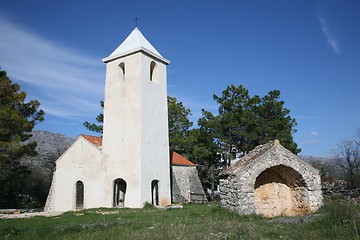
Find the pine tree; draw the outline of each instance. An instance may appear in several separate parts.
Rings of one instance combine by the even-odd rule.
[[[231,85],[224,90],[221,96],[214,95],[214,99],[219,105],[217,116],[203,109],[203,116],[199,121],[199,126],[209,128],[214,136],[214,140],[221,147],[222,158],[228,166],[231,159],[235,157],[235,154],[245,155],[254,148],[269,141],[279,139],[283,146],[287,148],[296,154],[301,150],[297,148],[297,144],[293,140],[292,134],[295,132],[296,120],[290,117],[290,110],[284,107],[284,101],[280,101],[280,90],[275,90],[271,91],[262,98],[256,95],[251,97],[247,89],[240,85],[238,87]]]
[[[96,122],[97,120],[98,124],[87,122],[87,121],[82,124],[89,130],[98,133],[102,135],[103,133],[103,121],[104,117],[103,113],[101,113],[96,117]],[[101,101],[100,103],[102,110],[104,107],[104,101]]]
[[[184,107],[182,102],[178,102],[176,98],[168,96],[167,101],[168,99],[168,116],[169,138],[169,143],[170,149],[176,151],[181,154],[186,153],[189,146],[189,129],[193,124],[188,118],[191,114],[191,110]]]
[[[36,155],[36,142],[23,143],[32,136],[31,132],[37,122],[44,121],[44,112],[38,109],[40,105],[39,101],[33,100],[25,103],[26,93],[21,91],[19,85],[12,83],[6,72],[0,70],[0,190],[0,208],[9,208],[18,207],[21,203],[20,195],[24,194],[23,187],[29,172],[25,166],[21,166],[20,159],[25,156],[32,156]]]

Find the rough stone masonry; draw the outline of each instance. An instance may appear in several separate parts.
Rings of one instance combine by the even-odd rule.
[[[244,157],[221,173],[220,190],[221,205],[229,210],[237,212],[240,214],[251,214],[256,213],[267,217],[280,216],[290,216],[303,215],[315,211],[321,207],[323,203],[323,199],[319,171],[295,155],[285,148],[277,140],[257,147]]]

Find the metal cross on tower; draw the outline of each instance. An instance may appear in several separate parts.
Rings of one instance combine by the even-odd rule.
[[[136,15],[136,17],[133,21],[135,22],[136,26],[137,28],[138,26],[138,21],[141,19],[137,17],[139,16]]]

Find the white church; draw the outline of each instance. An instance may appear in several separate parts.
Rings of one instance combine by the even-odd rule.
[[[77,139],[57,161],[50,190],[45,207],[45,211],[64,211],[88,208],[107,207],[118,207],[141,208],[147,202],[159,206],[170,205],[175,195],[189,202],[194,195],[206,198],[196,171],[196,165],[178,155],[169,152],[167,96],[167,76],[166,69],[170,61],[165,59],[147,40],[136,27],[119,47],[102,61],[106,64],[106,73],[104,107],[104,125],[102,138],[84,135],[80,135]],[[172,193],[175,188],[178,194]]]

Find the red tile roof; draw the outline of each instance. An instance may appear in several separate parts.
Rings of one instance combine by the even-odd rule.
[[[193,163],[184,157],[174,151],[171,154],[171,163],[172,165],[185,166],[195,166],[197,165]]]
[[[81,134],[82,138],[83,137],[98,148],[102,146],[102,137],[99,137],[87,135]]]
[[[197,165],[193,163],[184,157],[174,151],[172,151],[171,156],[171,163],[172,165],[183,166],[195,166]],[[87,135],[81,134],[81,136],[94,145],[99,148],[102,146],[102,137],[99,137]]]

